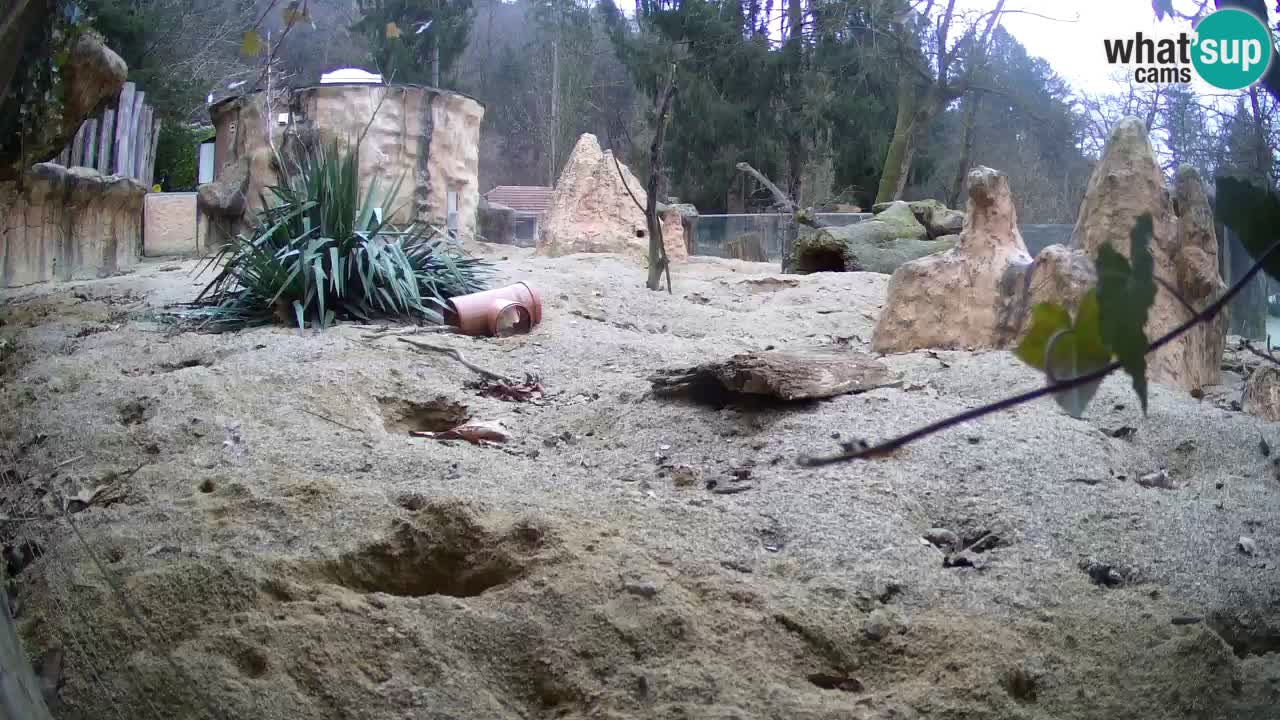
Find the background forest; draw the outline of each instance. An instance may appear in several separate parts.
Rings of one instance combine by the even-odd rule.
[[[882,199],[933,197],[960,206],[964,169],[979,163],[1008,172],[1023,222],[1072,222],[1092,165],[1111,126],[1126,114],[1145,119],[1168,171],[1189,162],[1208,176],[1226,170],[1275,185],[1276,105],[1265,93],[1202,95],[1187,86],[1143,86],[1117,78],[1109,93],[1079,93],[999,26],[1002,16],[1024,10],[993,0],[983,9],[949,0],[643,0],[621,8],[611,0],[185,0],[80,0],[88,21],[120,53],[165,120],[156,178],[167,190],[191,189],[195,182],[194,144],[207,135],[207,99],[246,91],[266,81],[311,84],[324,72],[351,65],[381,72],[395,82],[433,84],[472,95],[485,104],[480,173],[482,191],[499,184],[551,185],[581,132],[591,132],[620,152],[637,172],[646,172],[655,100],[673,75],[677,88],[664,149],[665,191],[705,213],[749,211],[769,204],[754,194],[734,164],[745,160],[769,176],[803,206],[833,202],[868,205]],[[246,27],[262,39],[244,52]]]

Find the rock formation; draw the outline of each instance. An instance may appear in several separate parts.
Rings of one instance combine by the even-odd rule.
[[[949,209],[939,201],[934,199],[925,199],[905,203],[920,224],[924,226],[930,239],[936,239],[943,236],[960,234],[963,226],[964,213],[956,210]],[[901,201],[874,204],[873,211],[878,216],[888,209],[901,203]]]
[[[125,81],[128,70],[125,62],[93,33],[47,33],[47,28],[31,27],[29,35],[34,39],[22,50],[37,62],[19,61],[10,99],[0,107],[0,181],[16,181],[24,175],[32,164],[52,159],[71,141],[85,119],[103,100],[118,95]],[[48,65],[50,58],[61,55],[66,58],[59,74],[63,81],[58,86],[44,87],[41,80],[27,77],[29,69]],[[48,37],[74,38],[70,45],[46,45]],[[64,21],[60,13],[55,17],[35,20],[37,25],[48,21],[56,24]],[[18,118],[26,115],[26,124],[19,125]],[[39,8],[40,4],[32,2],[31,7]]]
[[[1032,261],[1018,232],[1016,214],[1006,176],[992,169],[980,166],[969,173],[968,206],[963,230],[955,247],[942,253],[906,262],[894,272],[888,287],[888,297],[873,333],[872,348],[879,352],[901,352],[924,348],[1003,347],[1017,336],[1023,318],[1016,307],[1019,299],[1009,286],[1008,277],[1016,278],[1029,269]]]
[[[147,188],[137,181],[117,176],[103,176],[88,168],[65,168],[52,162],[34,165],[25,175],[20,189],[16,183],[0,183],[0,236],[4,241],[0,248],[0,287],[14,287],[53,280],[93,279],[107,276],[133,265],[141,256],[143,203]]]
[[[647,198],[643,184],[621,162],[615,162],[612,152],[602,150],[595,136],[585,133],[579,139],[558,180],[537,246],[539,255],[558,256],[576,253],[619,253],[643,262],[647,257],[649,244],[645,216],[637,205],[644,206]],[[662,217],[664,247],[671,263],[685,262],[688,257],[680,213],[669,209]]]
[[[791,271],[801,274],[823,271],[859,271],[891,273],[905,262],[950,249],[954,243],[946,240],[930,241],[927,228],[919,222],[906,202],[894,202],[873,218],[849,225],[802,230],[794,245]]]
[[[1113,129],[1101,159],[1090,180],[1073,235],[1072,247],[1093,259],[1104,243],[1128,257],[1131,231],[1136,218],[1147,211],[1153,215],[1154,234],[1150,244],[1156,277],[1167,287],[1159,287],[1145,329],[1149,340],[1161,336],[1193,317],[1178,296],[1198,310],[1208,305],[1225,286],[1218,273],[1217,246],[1212,214],[1199,176],[1192,168],[1179,168],[1172,198],[1141,120],[1127,117]],[[1193,390],[1218,381],[1227,324],[1223,315],[1217,321],[1184,334],[1148,358],[1148,379]],[[1177,297],[1168,288],[1176,289]]]
[[[970,173],[968,208],[960,241],[953,251],[903,264],[890,281],[887,302],[873,334],[873,347],[879,352],[901,352],[930,347],[1011,347],[1023,332],[1029,309],[1039,302],[1055,302],[1073,309],[1085,291],[1096,284],[1094,261],[1104,243],[1128,257],[1132,227],[1139,214],[1152,213],[1154,230],[1151,246],[1156,276],[1162,281],[1145,328],[1149,340],[1163,335],[1192,317],[1183,300],[1199,311],[1225,288],[1219,275],[1212,213],[1200,177],[1190,168],[1179,169],[1171,197],[1141,121],[1131,118],[1119,122],[1089,183],[1070,246],[1050,245],[1032,261],[1020,236],[1006,178],[994,170],[979,167]],[[1218,382],[1228,320],[1224,316],[1184,334],[1147,359],[1150,381],[1193,389]]]

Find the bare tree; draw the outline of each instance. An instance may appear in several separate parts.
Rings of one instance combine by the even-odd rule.
[[[906,185],[919,134],[951,103],[969,91],[1004,8],[1005,0],[996,0],[995,8],[979,17],[956,39],[951,39],[957,26],[956,0],[948,0],[940,16],[935,20],[931,15],[935,0],[925,0],[895,20],[892,35],[898,45],[898,59],[904,64],[898,91],[897,117],[892,137],[887,149],[876,201],[883,202],[899,198]],[[926,33],[926,48],[916,45],[920,26],[928,27],[931,22],[933,31]]]

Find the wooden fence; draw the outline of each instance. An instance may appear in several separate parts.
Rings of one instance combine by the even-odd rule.
[[[152,107],[145,103],[145,92],[137,89],[134,83],[127,81],[118,97],[98,116],[84,121],[72,141],[58,157],[58,162],[66,167],[85,167],[98,170],[101,174],[125,176],[138,180],[149,188],[153,182],[155,155],[161,124]]]

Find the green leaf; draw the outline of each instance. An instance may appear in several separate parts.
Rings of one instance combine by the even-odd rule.
[[[1072,324],[1069,312],[1061,306],[1050,303],[1039,303],[1031,309],[1031,325],[1026,335],[1015,351],[1016,356],[1024,362],[1038,370],[1045,370],[1046,348],[1049,341],[1059,331],[1070,329]]]
[[[1145,357],[1149,344],[1144,329],[1156,292],[1153,260],[1149,246],[1153,232],[1152,216],[1144,213],[1137,220],[1131,232],[1130,259],[1126,258],[1108,244],[1100,248],[1096,261],[1100,335],[1103,343],[1119,360],[1124,370],[1130,377],[1145,414],[1147,410],[1147,386]]]
[[[1215,180],[1216,190],[1215,206],[1217,218],[1237,235],[1245,249],[1255,261],[1264,256],[1280,238],[1280,196],[1263,188],[1241,179],[1219,175]],[[1263,269],[1271,278],[1280,280],[1280,254],[1267,260]]]
[[[1031,326],[1015,354],[1026,363],[1045,372],[1050,383],[1065,381],[1099,370],[1111,362],[1111,354],[1104,345],[1099,334],[1099,313],[1097,295],[1091,290],[1082,298],[1074,323],[1066,309],[1054,304],[1042,303],[1032,309]],[[1070,416],[1080,418],[1100,385],[1100,380],[1053,394],[1055,400]]]

